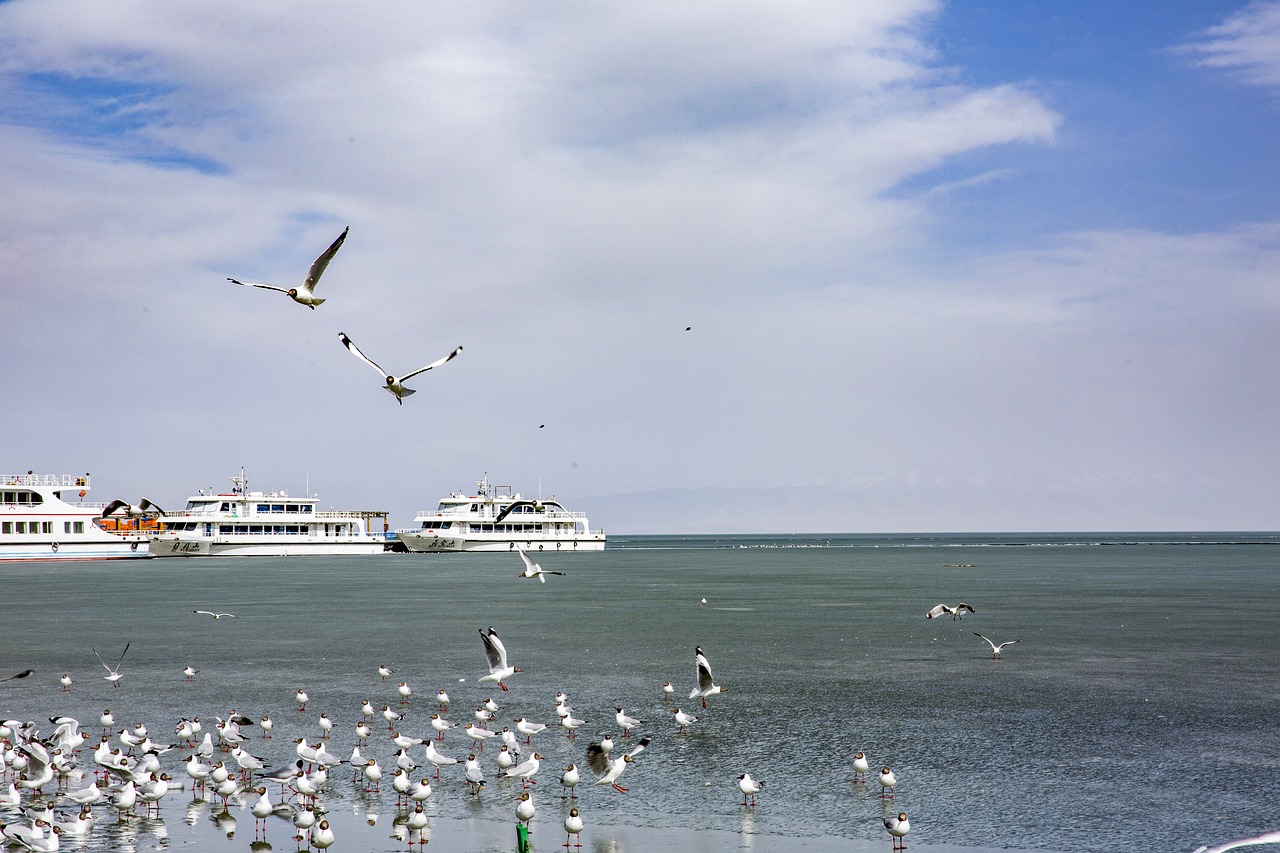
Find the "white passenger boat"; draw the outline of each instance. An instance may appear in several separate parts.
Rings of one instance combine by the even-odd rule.
[[[282,491],[265,492],[248,490],[248,479],[242,470],[240,476],[230,477],[234,487],[230,493],[191,495],[183,512],[168,514],[162,519],[165,529],[150,540],[151,555],[158,557],[356,555],[381,553],[384,549],[384,538],[368,530],[369,519],[386,516],[383,512],[323,511],[317,510],[318,496],[292,497]]]
[[[90,475],[39,474],[29,472],[25,474],[0,474],[0,561],[55,560],[87,560],[141,558],[149,556],[147,537],[135,532],[111,532],[103,527],[102,512],[106,504],[63,499],[66,492],[70,497],[83,499],[90,488]]]
[[[602,530],[591,530],[585,513],[567,511],[555,498],[526,499],[506,486],[490,486],[486,476],[476,483],[477,493],[470,495],[458,492],[441,499],[436,510],[422,510],[414,517],[416,527],[396,530],[396,538],[410,551],[423,552],[496,551],[599,551],[605,548],[606,536]]]

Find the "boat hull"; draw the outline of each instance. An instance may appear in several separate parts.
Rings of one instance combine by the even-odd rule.
[[[144,559],[150,557],[148,542],[135,540],[120,542],[59,542],[51,541],[35,543],[0,543],[0,562],[65,561]]]
[[[397,538],[410,552],[427,553],[487,552],[513,552],[520,549],[530,552],[553,552],[566,553],[603,551],[605,547],[605,535],[593,533],[558,538],[536,537],[525,539],[513,539],[509,537],[452,536],[403,530],[397,532]]]
[[[153,557],[258,557],[341,555],[347,556],[381,554],[384,550],[383,542],[364,540],[348,542],[320,541],[292,541],[286,542],[265,540],[257,541],[238,536],[236,541],[220,541],[216,538],[189,538],[161,535],[150,540],[150,552]]]

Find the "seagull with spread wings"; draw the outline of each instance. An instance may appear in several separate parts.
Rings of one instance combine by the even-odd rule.
[[[196,614],[207,615],[216,620],[223,618],[236,618],[235,614],[224,612],[218,612],[202,610],[193,610],[192,612]]]
[[[728,688],[715,684],[709,662],[700,647],[696,647],[695,652],[696,671],[699,685],[689,694],[689,698],[700,698],[704,709],[707,708],[707,697],[721,693],[726,692]]]
[[[407,388],[403,384],[406,380],[442,365],[453,359],[461,353],[463,348],[459,346],[446,356],[412,372],[396,377],[390,374],[378,364],[364,354],[345,333],[340,332],[339,336],[344,346],[358,358],[375,369],[384,378],[385,388],[396,397],[398,402],[402,405],[404,397],[415,393],[414,389]]]
[[[339,236],[312,264],[304,281],[299,287],[285,288],[263,283],[247,282],[228,277],[228,281],[241,286],[249,286],[281,292],[286,294],[295,301],[313,310],[326,300],[315,296],[314,290],[321,276],[336,253],[343,243],[349,230],[348,226]]]
[[[966,603],[960,602],[955,607],[951,607],[943,603],[938,604],[926,613],[926,618],[929,619],[937,618],[944,615],[951,615],[953,620],[962,619],[963,614],[966,610],[971,613],[976,613],[975,609]]]
[[[563,576],[564,572],[544,570],[522,549],[517,549],[519,554],[525,565],[525,569],[520,576],[524,578],[537,578],[540,582],[545,583],[545,575],[558,575]]]
[[[505,645],[491,626],[487,632],[483,629],[478,630],[481,634],[490,671],[488,675],[482,676],[477,680],[496,682],[503,691],[509,691],[508,687],[503,683],[503,679],[507,678],[516,673],[524,672],[523,670],[509,665]]]
[[[986,641],[991,648],[993,658],[1000,658],[1002,649],[1007,646],[1021,641],[1017,640],[1008,641],[998,644],[977,632],[972,632],[977,636]]]
[[[112,682],[114,687],[118,688],[120,679],[124,676],[119,671],[120,665],[129,648],[131,643],[127,643],[115,667],[109,666],[96,651],[96,649],[91,648],[109,674],[103,677],[107,680]]]

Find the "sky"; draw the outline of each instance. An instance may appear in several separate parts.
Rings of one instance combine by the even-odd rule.
[[[0,471],[92,474],[94,500],[149,498],[169,510],[245,468],[253,489],[317,493],[326,507],[389,511],[393,528],[479,479],[558,499],[612,533],[1217,530],[1275,530],[1280,493],[1276,430],[1280,417],[1280,2],[938,2],[934,0],[792,0],[782,2],[240,2],[3,0],[0,14],[0,405],[5,414]],[[231,285],[228,276],[292,287],[344,227],[351,231],[316,289],[327,301],[314,312],[277,292]],[[397,376],[464,346],[462,356],[407,383],[418,392],[401,405],[337,339],[340,331]]]

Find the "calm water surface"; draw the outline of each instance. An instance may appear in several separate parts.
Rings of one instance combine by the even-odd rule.
[[[0,716],[41,721],[58,713],[77,716],[91,732],[104,706],[123,724],[142,721],[165,741],[179,717],[270,714],[277,723],[273,740],[252,739],[252,750],[274,766],[293,760],[294,737],[318,737],[321,710],[336,722],[330,750],[348,756],[362,700],[395,705],[398,679],[416,690],[400,730],[424,738],[440,687],[454,699],[448,718],[464,725],[485,697],[498,700],[505,724],[520,716],[554,725],[553,696],[562,689],[586,725],[575,743],[550,728],[533,745],[545,757],[535,796],[534,848],[564,849],[558,774],[569,760],[583,766],[587,742],[615,729],[614,706],[644,719],[653,744],[623,776],[629,795],[582,784],[583,842],[593,853],[646,849],[888,850],[884,814],[904,809],[911,817],[910,845],[918,850],[1179,851],[1280,827],[1280,581],[1280,536],[1269,534],[1023,536],[809,537],[615,537],[603,554],[544,555],[542,566],[567,572],[543,584],[521,579],[515,555],[389,555],[363,558],[207,559],[4,567],[0,656],[5,674],[33,666],[36,677],[0,685]],[[73,849],[243,848],[253,841],[253,818],[243,806],[195,802],[189,790],[167,798],[161,819],[133,818],[119,825],[103,806],[93,835]],[[434,846],[454,850],[514,850],[514,785],[497,779],[492,746],[483,759],[490,782],[480,798],[467,797],[456,767],[431,801]],[[322,800],[340,833],[336,850],[405,849],[392,835],[397,814],[394,793],[365,794],[340,767]],[[659,685],[670,680],[684,697],[694,684],[693,651],[701,645],[728,693],[715,698],[688,735],[678,737]],[[503,636],[519,674],[507,694],[475,680],[486,671],[478,629],[492,625]],[[860,749],[900,777],[896,802],[881,803],[877,787],[851,784],[851,756]],[[130,641],[121,688],[112,690],[90,648],[113,660]],[[756,809],[742,808],[735,778],[745,771],[767,782]],[[932,604],[962,600],[977,608],[962,621],[923,619]],[[295,849],[290,823],[272,820],[268,846]],[[394,751],[382,725],[367,752],[390,765]],[[995,661],[975,632],[1017,643]],[[470,741],[452,732],[442,751],[464,758]],[[177,749],[164,758],[174,778],[185,779]],[[385,662],[397,671],[391,684],[379,684],[375,667]],[[192,609],[229,610],[238,618],[213,621]],[[298,686],[312,696],[305,714],[291,701]],[[62,672],[76,679],[71,694],[58,692]],[[201,670],[194,684],[181,683],[187,663]]]

